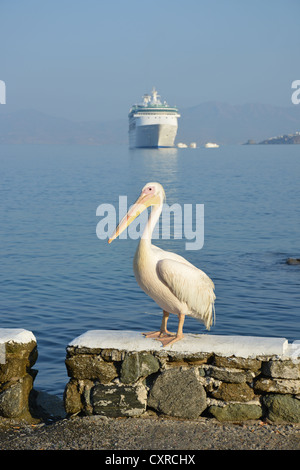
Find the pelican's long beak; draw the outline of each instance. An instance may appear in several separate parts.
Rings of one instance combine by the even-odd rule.
[[[131,206],[129,210],[119,224],[110,238],[108,239],[108,243],[110,243],[120,235],[133,221],[137,216],[147,208],[152,205],[160,203],[159,197],[154,194],[145,194],[142,192],[136,202]]]

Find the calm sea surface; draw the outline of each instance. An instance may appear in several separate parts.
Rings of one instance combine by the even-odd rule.
[[[135,200],[144,184],[150,181],[158,181],[165,187],[168,204],[204,204],[205,218],[205,240],[202,250],[185,251],[185,240],[154,240],[161,248],[177,252],[202,269],[214,280],[216,288],[216,325],[210,330],[212,334],[286,337],[289,341],[300,339],[300,266],[286,265],[287,257],[300,257],[300,146],[229,146],[216,149],[192,149],[130,150],[125,146],[1,146],[0,151],[0,328],[25,328],[33,331],[38,341],[39,358],[35,367],[39,370],[35,383],[37,389],[61,395],[68,380],[64,363],[66,346],[72,339],[90,329],[113,329],[150,330],[159,327],[161,319],[160,308],[137,287],[132,268],[132,261],[137,244],[136,240],[116,240],[110,245],[96,237],[96,226],[100,219],[95,212],[101,203],[114,204],[118,209],[119,195],[127,195],[129,205]],[[186,318],[184,332],[205,333],[204,325],[194,319]],[[170,328],[177,329],[177,317],[171,316]]]

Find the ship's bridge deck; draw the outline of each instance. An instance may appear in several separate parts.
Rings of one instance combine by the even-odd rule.
[[[149,115],[158,114],[162,114],[177,115],[179,118],[178,109],[174,107],[165,106],[161,105],[153,105],[145,107],[136,105],[131,108],[128,116],[130,117],[148,114]]]

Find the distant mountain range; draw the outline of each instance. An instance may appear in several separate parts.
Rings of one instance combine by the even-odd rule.
[[[216,142],[220,144],[239,144],[252,140],[258,142],[276,135],[293,134],[300,130],[300,106],[292,105],[286,108],[263,104],[232,105],[220,102],[206,102],[190,108],[180,109],[179,127],[176,142],[195,142],[199,145],[209,142]],[[1,105],[0,114],[0,143],[27,143],[34,144],[38,143],[57,144],[88,144],[92,145],[111,144],[122,144],[128,142],[128,132],[127,113],[124,119],[104,122],[91,121],[87,122],[76,122],[66,119],[54,117],[34,110],[24,110],[8,114]]]
[[[24,110],[7,114],[3,112],[0,113],[0,143],[51,144],[85,144],[95,145],[127,142],[127,120],[117,120],[110,122],[98,122],[94,121],[84,122],[75,122],[67,119],[54,117],[35,110]]]

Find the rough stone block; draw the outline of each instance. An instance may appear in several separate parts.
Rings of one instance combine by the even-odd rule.
[[[75,414],[80,412],[83,408],[83,404],[81,399],[81,395],[78,382],[77,380],[71,379],[66,386],[64,392],[64,402],[65,410],[67,414]]]
[[[238,369],[251,370],[252,372],[256,372],[260,370],[262,362],[262,361],[255,358],[245,358],[232,356],[228,357],[219,356],[215,356],[214,361],[214,365],[221,367],[232,368]]]
[[[0,364],[0,383],[4,383],[11,380],[15,380],[18,378],[24,377],[26,375],[27,371],[27,360],[22,359],[15,357],[11,357],[7,359],[5,364]]]
[[[146,409],[147,395],[146,388],[141,384],[131,386],[120,384],[112,384],[108,385],[100,384],[96,384],[91,390],[91,395],[90,399],[94,414],[103,415],[110,417],[131,416],[138,416],[144,413]]]
[[[254,394],[253,389],[249,387],[246,383],[228,383],[222,382],[218,388],[218,389],[211,392],[212,397],[216,399],[222,400],[226,402],[230,401],[245,402],[250,401],[254,398]]]
[[[255,382],[254,386],[254,390],[260,393],[269,393],[273,392],[281,394],[295,394],[295,395],[300,393],[300,380],[284,379],[278,379],[276,378],[272,379],[261,377]]]
[[[124,351],[120,351],[113,349],[104,349],[102,350],[101,351],[101,357],[106,360],[108,361],[112,361],[117,362],[121,361],[124,359],[126,352]]]
[[[271,360],[267,362],[264,362],[262,366],[262,373],[268,377],[288,379],[300,379],[300,363],[295,363],[291,360]]]
[[[158,371],[160,367],[160,364],[157,358],[150,354],[144,353],[133,353],[126,356],[122,364],[120,376],[120,381],[126,384],[133,383],[142,377],[146,377]]]
[[[18,418],[27,417],[29,410],[29,395],[32,388],[33,383],[33,379],[31,375],[27,374],[21,379],[14,383],[8,383],[4,386],[2,388],[0,392],[0,415],[7,418]]]
[[[249,371],[240,370],[231,368],[220,367],[212,366],[206,366],[206,371],[207,375],[221,381],[232,383],[237,383],[252,382],[254,374]]]
[[[184,370],[178,370],[172,369],[164,371],[156,380],[150,392],[148,402],[148,406],[164,414],[177,417],[190,418],[197,418],[206,409],[206,394],[203,386],[200,381],[197,371],[195,368]]]
[[[7,342],[5,345],[5,362],[3,363],[0,362],[0,383],[4,383],[8,381],[13,380],[24,377],[30,369],[35,363],[38,357],[37,350],[37,346],[35,342],[31,340],[31,342],[23,344],[11,342]]]
[[[300,423],[300,400],[289,395],[270,394],[263,397],[263,402],[266,407],[268,412],[267,417],[272,421],[278,423]]]
[[[81,379],[97,379],[104,383],[108,383],[118,376],[117,370],[113,363],[104,361],[100,356],[86,355],[81,355],[77,356],[68,357],[65,362],[69,376],[74,378]]]
[[[262,414],[262,407],[256,404],[238,403],[231,403],[224,406],[217,406],[213,405],[209,407],[208,411],[217,419],[222,422],[227,421],[236,421],[253,420],[261,418]]]
[[[192,353],[192,354],[187,352],[165,351],[168,361],[169,364],[173,364],[175,365],[181,363],[189,364],[194,366],[199,365],[206,364],[212,359],[213,355],[212,353],[208,353],[196,352]],[[163,352],[162,351],[158,353],[161,357]]]

